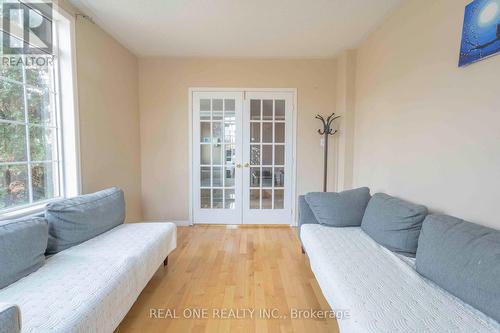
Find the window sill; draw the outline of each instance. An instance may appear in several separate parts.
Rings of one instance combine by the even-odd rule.
[[[3,213],[0,213],[0,221],[23,218],[27,216],[34,215],[40,213],[44,211],[47,204],[57,201],[61,200],[61,198],[57,198],[55,199],[49,200],[34,204],[27,207],[24,207],[7,212]]]

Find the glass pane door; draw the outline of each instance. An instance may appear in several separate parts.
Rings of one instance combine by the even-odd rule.
[[[291,118],[293,103],[293,93],[248,93],[245,101],[244,118],[244,150],[244,160],[249,161],[244,164],[244,177],[243,184],[244,208],[243,219],[244,223],[257,224],[263,223],[270,224],[292,224],[291,217],[290,192],[292,144],[291,130]]]
[[[241,169],[240,157],[241,137],[241,108],[242,104],[241,93],[195,93],[193,97],[193,119],[194,165],[196,176],[194,180],[194,192],[195,197],[194,204],[194,218],[196,223],[214,223],[221,224],[225,223],[234,224],[241,223],[241,195],[237,195],[241,188]]]

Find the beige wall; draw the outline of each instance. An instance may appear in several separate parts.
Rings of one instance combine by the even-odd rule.
[[[316,131],[319,127],[314,115],[318,113],[326,114],[335,110],[335,83],[336,79],[335,60],[253,60],[231,59],[162,59],[139,59],[139,84],[141,128],[142,192],[144,217],[151,220],[162,219],[187,220],[189,203],[188,108],[188,87],[249,87],[272,88],[298,88],[297,181],[298,193],[322,190],[322,148],[319,143],[320,138]]]
[[[471,0],[408,0],[358,49],[355,127],[355,162],[354,173],[355,185],[368,185],[375,191],[383,191],[427,205],[433,210],[451,214],[500,229],[497,209],[500,191],[500,88],[498,80],[500,76],[500,55],[465,68],[457,68],[464,7]]]
[[[137,58],[96,25],[83,18],[77,18],[76,23],[76,43],[79,111],[82,191],[87,193],[113,186],[119,186],[124,190],[127,208],[127,221],[138,221],[142,219],[140,177],[140,146],[138,96],[138,67]]]
[[[332,153],[335,154],[335,172],[331,172],[332,177],[329,177],[330,188],[339,191],[352,188],[353,180],[353,146],[355,113],[355,82],[356,60],[356,50],[345,50],[337,58],[336,105],[336,113],[342,117],[337,120],[338,133],[335,142],[336,144]]]

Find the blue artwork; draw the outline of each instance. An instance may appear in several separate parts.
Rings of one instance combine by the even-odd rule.
[[[475,0],[466,6],[460,54],[459,66],[464,66],[476,62],[500,52],[500,0]]]

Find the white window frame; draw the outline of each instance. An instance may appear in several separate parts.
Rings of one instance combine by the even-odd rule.
[[[59,189],[59,197],[47,200],[0,210],[0,220],[17,218],[42,212],[48,203],[59,200],[63,198],[75,196],[81,194],[81,177],[80,166],[79,133],[77,91],[75,30],[75,17],[68,13],[54,2],[53,6],[54,36],[55,57],[54,64],[56,124],[55,126],[58,130],[57,135],[59,170],[57,182]],[[31,175],[28,180],[31,184]],[[28,164],[29,162],[29,149],[28,152]],[[8,164],[17,164],[13,162]]]

